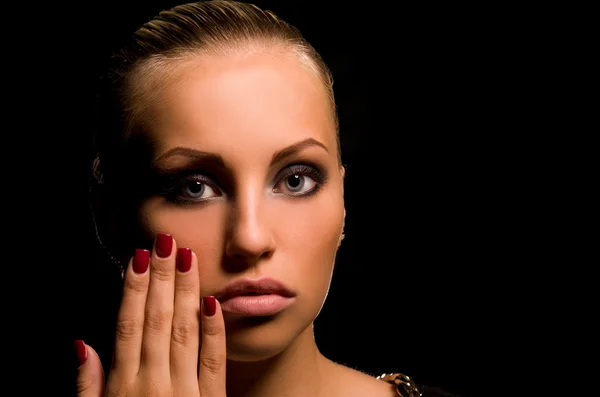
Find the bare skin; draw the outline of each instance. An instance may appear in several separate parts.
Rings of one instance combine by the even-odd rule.
[[[319,352],[313,336],[313,323],[327,296],[345,215],[343,195],[344,168],[339,164],[334,123],[326,92],[317,76],[287,51],[256,51],[223,56],[205,55],[173,63],[174,76],[165,87],[157,87],[146,113],[147,137],[153,149],[153,172],[158,175],[177,174],[177,185],[169,187],[169,194],[149,195],[139,209],[139,218],[148,236],[167,234],[173,238],[173,249],[165,259],[154,248],[148,270],[140,274],[128,267],[123,301],[119,316],[115,365],[108,377],[106,395],[117,396],[166,395],[170,396],[235,397],[365,396],[390,397],[396,395],[391,386],[370,376],[332,362]],[[276,314],[258,318],[221,309],[217,300],[215,315],[207,316],[202,298],[218,295],[225,285],[238,279],[258,279],[266,277],[278,280],[294,293],[290,304]],[[87,360],[80,368],[80,397],[103,396],[101,367],[93,349],[87,345]],[[183,272],[176,266],[186,254],[175,247],[185,247],[193,253],[190,268]],[[195,371],[200,360],[200,377]],[[361,321],[370,321],[361,314]]]

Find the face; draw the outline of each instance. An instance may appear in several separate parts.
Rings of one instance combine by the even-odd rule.
[[[178,75],[173,82],[156,94],[147,114],[147,138],[153,151],[151,173],[155,191],[142,201],[139,214],[143,230],[151,236],[161,233],[171,233],[179,247],[190,247],[198,257],[202,295],[217,295],[230,283],[242,280],[275,280],[285,286],[293,296],[275,314],[249,315],[235,310],[225,311],[228,359],[247,361],[267,358],[280,352],[311,325],[321,308],[328,291],[345,215],[343,196],[343,170],[338,161],[335,127],[326,91],[318,77],[297,60],[285,53],[256,53],[252,55],[204,56],[175,65]]]

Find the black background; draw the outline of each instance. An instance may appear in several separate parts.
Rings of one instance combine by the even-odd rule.
[[[531,140],[515,116],[527,111],[527,86],[514,93],[515,68],[525,69],[519,54],[526,45],[511,48],[511,57],[506,56],[514,26],[497,16],[506,10],[451,6],[337,2],[257,1],[299,28],[332,68],[340,117],[343,161],[347,167],[346,198],[346,237],[341,248],[330,294],[315,327],[317,342],[324,354],[332,359],[375,375],[385,372],[404,372],[421,382],[467,396],[489,395],[500,387],[493,382],[501,356],[514,342],[516,319],[507,312],[521,286],[519,268],[529,257],[518,254],[532,242],[533,203],[526,193],[536,182],[535,170],[521,168]],[[176,2],[105,2],[94,4],[57,5],[35,9],[35,22],[19,13],[18,48],[6,48],[7,67],[27,75],[10,100],[26,110],[11,117],[24,128],[27,148],[24,163],[36,171],[20,179],[18,201],[37,214],[14,230],[25,242],[21,257],[41,256],[43,261],[24,260],[49,273],[34,319],[37,355],[45,367],[60,370],[59,387],[67,387],[72,380],[72,339],[83,339],[105,355],[109,352],[105,334],[111,330],[118,289],[114,272],[96,264],[93,235],[87,207],[87,183],[95,84],[107,58],[137,26]],[[42,358],[41,346],[53,345]],[[44,188],[43,200],[33,193]]]

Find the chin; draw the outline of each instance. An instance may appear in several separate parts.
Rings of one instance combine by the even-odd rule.
[[[283,349],[278,349],[274,346],[268,347],[263,346],[261,347],[254,347],[247,349],[240,349],[240,347],[232,347],[227,349],[227,360],[231,361],[240,362],[255,362],[264,361],[272,358],[278,355]]]
[[[290,347],[307,328],[312,328],[312,319],[306,319],[302,321],[298,318],[292,319],[288,316],[284,316],[277,317],[252,317],[230,320],[226,318],[227,358],[229,360],[241,362],[253,362],[267,360],[278,355]]]
[[[292,340],[285,340],[281,336],[278,338],[260,337],[262,338],[239,338],[234,336],[232,337],[227,337],[227,359],[229,360],[241,362],[253,362],[267,360],[278,355],[283,351],[291,344]]]

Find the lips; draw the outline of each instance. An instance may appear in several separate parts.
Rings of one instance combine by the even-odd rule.
[[[245,316],[267,316],[277,314],[293,303],[296,294],[281,282],[271,278],[264,278],[260,279],[245,279],[237,280],[226,286],[225,288],[215,295],[221,305],[223,312],[237,314]]]

